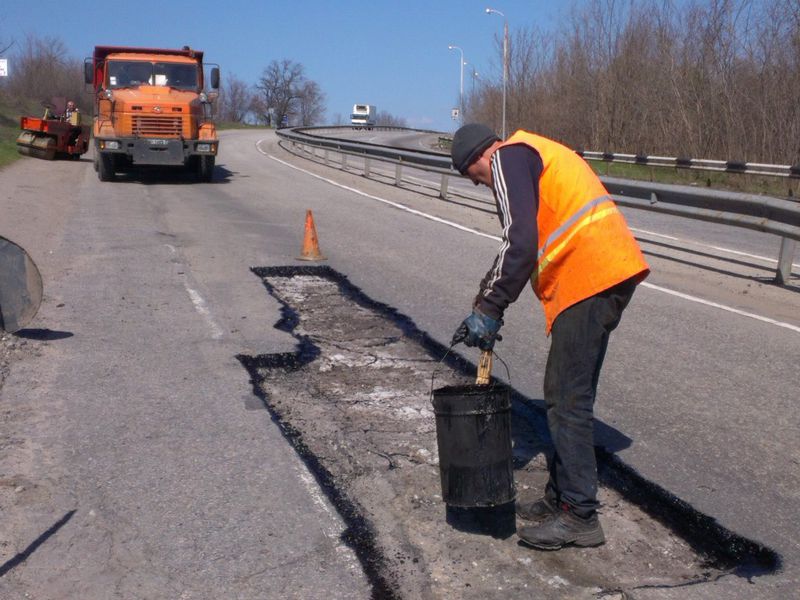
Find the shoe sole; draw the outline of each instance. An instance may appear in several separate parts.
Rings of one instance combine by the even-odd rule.
[[[569,541],[562,544],[555,544],[551,545],[528,541],[523,537],[518,535],[521,542],[536,549],[543,550],[558,550],[567,546],[586,547],[597,547],[605,544],[605,537],[601,531],[600,534],[594,533],[578,537],[574,540]]]

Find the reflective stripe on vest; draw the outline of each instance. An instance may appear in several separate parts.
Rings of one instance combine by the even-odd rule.
[[[538,276],[555,258],[578,232],[588,225],[608,216],[619,212],[610,195],[605,195],[588,202],[552,233],[544,242],[537,255],[537,269],[534,277]],[[553,248],[549,248],[552,243],[569,230],[569,234]],[[584,217],[588,211],[593,211],[588,215]],[[607,205],[600,208],[603,204]],[[598,208],[600,210],[592,210]]]

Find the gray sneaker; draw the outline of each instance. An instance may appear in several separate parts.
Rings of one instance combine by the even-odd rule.
[[[559,512],[557,505],[551,503],[545,496],[535,501],[523,503],[518,501],[515,505],[516,513],[520,518],[531,521],[537,521],[554,515]]]
[[[588,518],[581,518],[566,510],[561,510],[549,519],[539,525],[523,527],[518,530],[518,536],[522,542],[534,548],[542,550],[556,550],[570,544],[581,547],[591,547],[605,544],[605,537],[597,515],[595,514]]]

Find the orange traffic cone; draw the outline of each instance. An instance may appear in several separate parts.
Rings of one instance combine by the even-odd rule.
[[[317,235],[311,210],[307,210],[305,225],[305,232],[301,256],[297,257],[300,260],[314,261],[319,260],[325,260],[325,258],[320,252]]]

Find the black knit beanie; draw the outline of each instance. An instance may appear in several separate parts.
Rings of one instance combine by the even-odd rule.
[[[496,135],[492,129],[485,125],[477,123],[470,123],[459,128],[454,134],[451,151],[452,161],[454,166],[462,175],[466,173],[467,169],[483,152],[487,148],[496,141],[500,141],[500,138]]]

